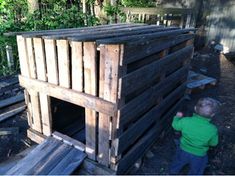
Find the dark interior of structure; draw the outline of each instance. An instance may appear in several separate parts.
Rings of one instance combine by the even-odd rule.
[[[51,104],[52,124],[52,129],[53,131],[57,131],[61,133],[79,141],[83,143],[85,143],[85,108],[76,105],[59,99],[51,97]]]

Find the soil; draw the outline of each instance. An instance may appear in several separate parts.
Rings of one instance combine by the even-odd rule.
[[[185,101],[180,110],[184,112],[184,114],[188,116],[193,113],[193,108],[197,100],[202,97],[211,97],[221,101],[221,112],[215,117],[213,121],[217,126],[219,130],[220,140],[219,145],[209,151],[209,162],[205,172],[207,174],[235,174],[235,169],[234,165],[235,157],[235,105],[235,85],[233,81],[235,81],[235,64],[229,61],[224,55],[215,53],[209,49],[205,49],[197,53],[191,63],[192,70],[196,71],[215,78],[218,80],[218,84],[213,87],[207,87],[203,90],[192,93],[187,101]],[[172,160],[176,147],[174,140],[177,137],[172,128],[159,139],[157,141],[144,158],[140,168],[131,170],[130,174],[169,174],[169,166]],[[24,112],[8,120],[0,123],[0,128],[15,127],[19,127],[19,133],[15,135],[0,136],[0,161],[4,161],[25,149],[32,144],[26,137],[27,122],[26,113]],[[183,169],[181,174],[187,174],[187,167]]]
[[[229,60],[222,54],[215,53],[210,49],[207,48],[201,51],[192,59],[191,66],[192,70],[215,78],[219,81],[215,87],[207,87],[203,90],[197,91],[191,94],[189,100],[185,101],[180,110],[183,111],[186,116],[192,115],[194,106],[198,99],[202,97],[211,97],[219,100],[221,104],[220,111],[213,120],[213,123],[218,127],[219,133],[219,142],[218,146],[210,149],[208,153],[209,159],[205,174],[235,174],[235,137],[235,85],[233,81],[235,81],[235,63]],[[155,143],[151,150],[144,157],[141,167],[137,170],[136,168],[131,171],[131,174],[169,174],[169,167],[172,161],[176,148],[174,140],[180,136],[175,135],[173,128],[171,130]],[[181,174],[187,174],[188,166],[182,169]]]

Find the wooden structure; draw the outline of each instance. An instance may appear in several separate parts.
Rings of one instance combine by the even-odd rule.
[[[33,150],[24,158],[20,161],[5,174],[8,175],[67,175],[72,174],[72,173],[83,161],[86,156],[87,155],[72,145],[68,144],[61,140],[55,135],[56,136],[50,137],[49,137],[45,140]]]
[[[218,81],[214,78],[207,76],[206,76],[202,74],[191,71],[189,71],[188,79],[187,84],[187,91],[185,91],[189,94],[190,94],[195,90],[200,89],[204,89],[208,86],[215,86],[217,82]]]
[[[28,136],[33,140],[40,143],[46,136],[50,136],[53,131],[57,131],[76,140],[76,145],[87,154],[89,158],[119,173],[125,173],[144,153],[151,145],[164,127],[166,122],[173,116],[184,95],[188,70],[188,61],[193,51],[193,29],[165,28],[154,25],[130,24],[113,24],[86,28],[31,32],[17,36],[18,48],[21,68],[20,83],[25,89],[25,98],[28,109],[28,119],[29,125]]]
[[[154,24],[168,26],[178,26],[182,28],[196,27],[195,26],[196,21],[195,23],[197,13],[195,13],[194,9],[188,8],[165,8],[161,7],[147,8],[131,8],[125,7],[127,8],[122,8],[122,11],[126,14],[128,23],[129,22],[136,22],[136,21],[149,24]]]

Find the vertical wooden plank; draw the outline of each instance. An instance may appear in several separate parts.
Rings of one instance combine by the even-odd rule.
[[[83,60],[84,64],[84,92],[96,96],[97,94],[97,63],[96,59],[97,57],[96,48],[96,44],[93,42],[84,42],[83,45],[84,56]],[[97,129],[97,121],[96,112],[89,109],[85,109],[86,137],[86,154],[87,152],[89,158],[95,160],[96,160],[97,146],[97,133],[96,135]]]
[[[35,79],[36,78],[37,78],[36,70],[36,66],[34,52],[33,42],[32,38],[27,38],[26,41],[27,49],[28,53],[28,57],[29,67],[30,77]]]
[[[112,102],[117,103],[118,97],[118,93],[119,73],[120,51],[120,45],[103,45],[101,46],[100,47],[100,70],[102,70],[100,73],[100,89],[99,96],[104,99]],[[98,158],[98,162],[106,166],[109,166],[110,162],[110,142],[114,137],[116,129],[117,121],[117,116],[115,115],[114,117],[110,117],[101,113],[99,113],[99,131]]]
[[[69,44],[67,40],[57,40],[57,46],[58,56],[58,60],[59,78],[59,85],[68,88],[70,88],[70,68],[69,51]]]
[[[20,64],[21,74],[24,76],[29,77],[30,75],[28,64],[27,55],[27,50],[25,40],[22,36],[17,36],[17,41],[18,51]]]
[[[31,104],[32,110],[33,121],[32,128],[33,129],[41,133],[42,133],[42,128],[41,115],[40,108],[39,97],[38,93],[34,91],[30,91]]]
[[[37,73],[38,79],[43,81],[47,81],[46,61],[45,54],[45,48],[43,40],[40,38],[35,38],[33,39],[34,43],[34,46],[36,63]],[[39,105],[41,115],[42,127],[42,132],[47,136],[51,135],[51,119],[50,104],[50,100],[49,96],[45,95],[46,94],[39,93],[39,100],[40,98]]]
[[[17,42],[18,50],[20,65],[21,73],[23,76],[30,77],[30,72],[28,60],[26,41],[22,36],[17,36]],[[28,92],[25,89],[24,93],[25,97],[25,104],[26,102],[28,112],[27,113],[28,123],[31,128],[33,125],[32,113],[30,113],[31,108],[29,100],[30,99],[29,96]]]
[[[47,70],[48,82],[51,83],[58,85],[59,82],[58,77],[58,68],[57,57],[56,48],[56,44],[55,40],[50,39],[46,39],[44,40],[45,46],[46,63]]]
[[[120,111],[118,110],[116,118],[113,119],[112,124],[112,137],[110,162],[110,166],[112,170],[117,170],[117,168],[116,161],[123,156],[119,155],[118,157],[117,153],[119,145],[119,140],[114,140],[117,139],[119,135],[123,132],[123,128],[121,127],[120,126],[120,120],[121,116],[120,115]],[[119,52],[119,63],[118,68],[119,66],[118,75],[119,80],[118,86],[118,90],[117,88],[118,93],[118,97],[116,101],[118,104],[119,109],[123,106],[125,105],[125,97],[121,95],[123,94],[122,91],[122,81],[123,83],[122,77],[126,75],[127,73],[127,65],[123,65],[124,46],[125,45],[120,45]]]
[[[47,81],[46,70],[46,62],[45,58],[44,45],[43,47],[44,43],[43,40],[40,38],[34,38],[33,40],[34,44],[35,58],[36,63],[37,75],[38,79],[43,81]]]
[[[31,64],[31,60],[29,64],[28,55],[28,51],[26,50],[29,50],[29,57],[32,57],[31,59],[33,59],[33,50],[33,45],[29,45],[33,43],[28,42],[26,46],[26,40],[21,36],[17,36],[17,41],[19,56],[20,60],[21,72],[22,75],[28,77],[33,77],[37,75],[35,73],[34,75],[33,65],[31,66],[32,62]],[[33,116],[32,123],[32,128],[37,131],[40,132],[42,132],[41,123],[40,111],[39,102],[39,98],[37,93],[33,91],[32,91],[29,92],[31,101],[31,106],[32,107],[28,106],[29,111],[31,108],[32,118]],[[29,65],[30,63],[30,67],[29,69]],[[31,69],[31,73],[30,71]],[[31,123],[30,121],[29,123]]]
[[[82,59],[83,55],[83,46],[82,42],[77,42],[73,41],[71,42],[72,54],[72,89],[79,91],[83,91],[83,63]]]
[[[31,128],[32,127],[33,121],[32,113],[32,109],[30,100],[30,96],[27,90],[24,90],[25,102],[25,103],[27,106],[27,118],[28,124]]]

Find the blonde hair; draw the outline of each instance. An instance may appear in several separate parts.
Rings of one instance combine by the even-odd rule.
[[[199,115],[210,118],[212,117],[218,112],[220,104],[219,101],[216,100],[212,98],[208,97],[204,98],[200,98],[197,103],[195,107],[195,112]]]

